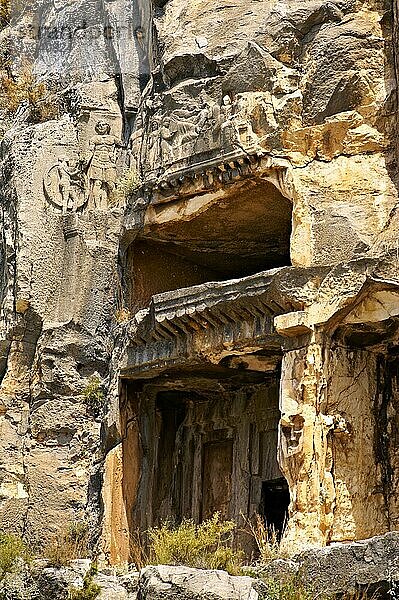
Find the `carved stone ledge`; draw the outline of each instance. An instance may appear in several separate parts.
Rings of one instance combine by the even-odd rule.
[[[263,272],[237,280],[214,282],[168,292],[154,296],[148,308],[138,313],[128,326],[130,342],[124,377],[136,373],[144,374],[171,366],[205,362],[217,363],[228,355],[264,350],[279,353],[297,340],[306,344],[304,337],[317,329],[330,337],[342,330],[345,335],[356,334],[356,328],[373,321],[390,324],[399,320],[397,305],[399,283],[375,280],[379,267],[376,262],[360,260],[329,268],[324,267],[307,269],[284,267]],[[338,290],[336,282],[341,281],[340,273],[351,271],[353,286],[350,293],[344,280]],[[369,335],[363,345],[373,340]],[[312,291],[304,293],[304,287]]]
[[[130,347],[128,353],[128,368],[124,374],[140,373],[192,361],[197,362],[206,361],[217,362],[232,352],[256,351],[265,348],[269,348],[279,355],[283,339],[275,332],[273,325],[273,316],[287,311],[288,307],[279,296],[269,289],[276,275],[292,269],[285,267],[264,272],[238,280],[215,282],[178,290],[154,296],[147,311],[141,311],[130,325]]]
[[[203,161],[192,166],[174,171],[156,180],[147,181],[137,192],[137,198],[147,198],[147,204],[157,204],[170,201],[177,198],[218,190],[240,180],[257,176],[270,176],[273,172],[280,171],[288,172],[290,165],[289,160],[274,158],[269,155],[262,154],[257,151],[244,153],[240,150],[215,158]]]

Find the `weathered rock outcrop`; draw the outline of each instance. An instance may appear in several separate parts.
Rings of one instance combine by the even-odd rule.
[[[263,585],[248,577],[229,576],[225,571],[196,570],[184,567],[158,566],[156,567],[148,567],[141,572],[139,584],[139,598],[158,600],[196,600],[202,598],[209,600],[255,600],[260,597],[256,588]]]
[[[182,566],[147,566],[139,572],[118,575],[102,572],[93,577],[93,582],[100,586],[99,600],[264,600],[274,596],[279,586],[287,591],[293,587],[313,593],[313,597],[328,598],[340,597],[340,594],[367,591],[370,596],[387,597],[394,595],[399,581],[399,565],[397,548],[399,541],[399,534],[395,532],[358,542],[336,545],[326,548],[307,551],[288,560],[277,559],[262,567],[250,568],[252,576],[232,576],[223,571],[194,569]],[[31,597],[37,600],[67,600],[69,589],[82,589],[84,578],[90,568],[90,561],[73,561],[71,566],[56,569],[37,564],[28,575],[22,568],[21,576],[12,576],[14,588],[22,590],[22,594],[16,597],[24,600]]]
[[[36,0],[17,10],[0,34],[7,58],[0,66],[3,78],[0,202],[0,527],[37,540],[78,519],[89,523],[93,546],[109,561],[122,564],[132,559],[132,535],[167,518],[202,520],[215,511],[239,521],[259,513],[279,531],[288,517],[283,543],[297,549],[362,539],[399,528],[398,393],[398,310],[397,17],[396,5],[380,0],[261,2],[211,0],[207,3],[158,0],[67,2]],[[10,90],[34,77],[45,87],[33,88],[39,98],[24,97],[11,115]],[[35,110],[50,100],[58,105],[55,113]]]
[[[367,591],[370,595],[374,594],[385,597],[394,594],[399,578],[398,546],[399,538],[398,532],[393,532],[385,535],[353,543],[335,545],[321,549],[307,551],[289,561],[278,560],[259,570],[256,574],[266,580],[269,578],[283,581],[299,575],[301,581],[305,588],[311,589],[315,596],[320,595],[331,595],[362,590]]]

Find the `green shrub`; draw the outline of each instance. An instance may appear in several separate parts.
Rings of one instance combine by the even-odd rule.
[[[69,600],[95,600],[99,595],[102,589],[95,582],[94,584],[93,578],[96,573],[96,568],[92,566],[86,575],[84,579],[83,588],[81,589],[73,587],[70,588],[68,596]]]
[[[19,74],[15,77],[8,74],[4,74],[0,76],[0,109],[6,113],[9,117],[13,117],[22,103],[26,103],[29,114],[29,118],[31,122],[38,123],[58,118],[60,113],[59,103],[56,97],[48,88],[46,83],[38,81],[32,71],[31,65],[25,65]]]
[[[21,538],[11,534],[0,533],[0,579],[4,578],[5,574],[13,572],[17,568],[18,564],[21,560],[29,562],[30,556],[27,547]]]
[[[96,417],[99,416],[104,406],[104,394],[102,390],[100,378],[94,376],[90,378],[90,379],[87,385],[83,391],[84,400],[87,407],[90,413]]]
[[[120,206],[124,206],[127,198],[133,194],[141,187],[142,183],[141,177],[138,173],[134,167],[129,170],[125,171],[125,174],[119,178],[115,191],[112,194],[109,200],[109,205],[112,207]]]
[[[142,182],[140,176],[135,168],[131,168],[131,169],[127,171],[123,177],[119,180],[118,185],[118,192],[122,194],[125,197],[127,197],[135,192],[141,186]]]
[[[233,521],[221,521],[219,514],[215,513],[211,518],[198,525],[191,520],[185,520],[178,526],[173,526],[167,522],[160,527],[151,529],[148,533],[150,541],[150,552],[151,562],[158,564],[184,565],[197,568],[214,569],[223,569],[233,574],[239,572],[239,565],[243,556],[241,552],[235,551],[225,543],[232,540],[232,532],[236,526]]]
[[[314,594],[298,580],[299,579],[295,577],[291,579],[283,582],[272,579],[265,581],[267,588],[267,600],[311,600],[314,598]]]

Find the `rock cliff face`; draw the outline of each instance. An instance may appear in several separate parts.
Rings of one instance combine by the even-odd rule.
[[[21,9],[12,1],[12,14],[0,33],[2,48],[2,106],[0,274],[1,328],[0,351],[0,525],[37,540],[74,520],[87,520],[106,560],[116,563],[131,559],[131,535],[166,518],[205,518],[217,510],[235,520],[261,513],[279,531],[288,518],[283,540],[293,549],[361,539],[399,528],[398,402],[398,319],[399,309],[397,117],[397,6],[387,1],[244,0],[196,2],[136,0],[35,1]],[[14,101],[20,81],[31,82],[36,94]]]

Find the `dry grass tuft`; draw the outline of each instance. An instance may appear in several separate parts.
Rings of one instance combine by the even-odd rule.
[[[139,529],[137,529],[130,535],[130,558],[137,570],[140,570],[146,566],[151,563],[149,553],[146,548],[146,545],[143,539],[143,537]]]
[[[262,517],[258,514],[256,514],[253,521],[249,520],[246,520],[248,528],[256,543],[258,549],[260,562],[266,564],[276,559],[283,558],[288,558],[292,556],[292,554],[286,546],[280,541],[281,535],[274,528],[267,525]]]
[[[89,536],[88,525],[83,522],[74,522],[68,526],[65,530],[59,532],[53,539],[45,549],[44,554],[52,566],[68,566],[72,560],[89,557]]]
[[[9,0],[0,0],[0,28],[2,28],[6,26],[9,22],[11,10],[11,1]]]

